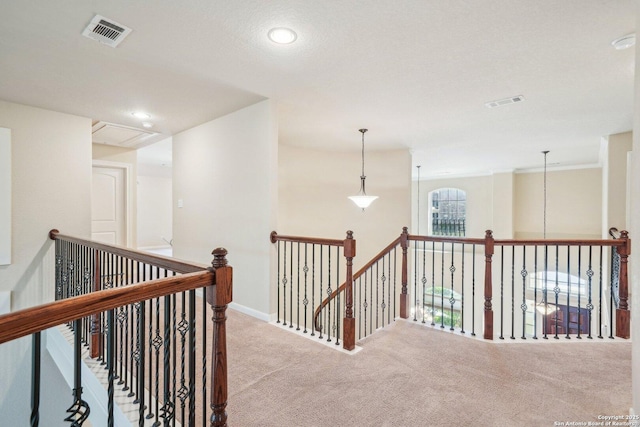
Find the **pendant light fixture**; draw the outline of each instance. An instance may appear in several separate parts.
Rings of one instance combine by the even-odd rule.
[[[362,135],[362,164],[361,185],[360,190],[357,195],[349,197],[354,203],[364,211],[365,208],[369,207],[374,200],[378,198],[378,196],[367,196],[365,189],[365,180],[366,178],[364,170],[364,134],[369,130],[365,129],[359,129]]]

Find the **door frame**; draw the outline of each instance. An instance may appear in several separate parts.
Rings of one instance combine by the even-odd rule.
[[[133,178],[133,168],[131,164],[104,160],[96,160],[94,159],[92,163],[92,171],[97,168],[110,168],[121,169],[124,171],[125,211],[125,241],[127,247],[132,248],[133,240],[133,208],[133,185],[135,181]]]

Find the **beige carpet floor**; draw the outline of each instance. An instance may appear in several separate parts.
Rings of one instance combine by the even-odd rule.
[[[347,355],[234,311],[228,309],[229,395],[229,425],[234,427],[351,426],[551,426],[557,423],[598,421],[598,416],[627,415],[631,404],[631,342],[603,340],[562,342],[489,343],[436,330],[408,321],[400,321],[358,343],[364,349],[355,355]]]

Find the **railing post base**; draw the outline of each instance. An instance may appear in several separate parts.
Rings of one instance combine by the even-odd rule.
[[[344,327],[343,334],[343,347],[345,350],[352,351],[355,347],[355,318],[351,317],[351,318],[343,318],[344,324],[343,322]]]
[[[409,295],[407,294],[401,294],[400,297],[400,318],[407,319],[408,319],[409,315],[409,311],[408,308],[410,303],[409,300]]]
[[[484,314],[484,327],[483,338],[487,340],[493,340],[493,311],[485,311]]]
[[[630,339],[630,310],[616,309],[616,332],[615,336],[621,338],[626,339]]]

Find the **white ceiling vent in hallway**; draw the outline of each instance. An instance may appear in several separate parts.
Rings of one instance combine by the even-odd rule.
[[[502,106],[510,104],[524,101],[524,97],[521,95],[517,95],[519,96],[515,96],[507,98],[491,101],[484,104],[489,108],[493,108]]]
[[[111,47],[115,47],[133,30],[105,17],[98,15],[96,15],[88,26],[84,30],[82,34],[86,37],[96,40]]]

